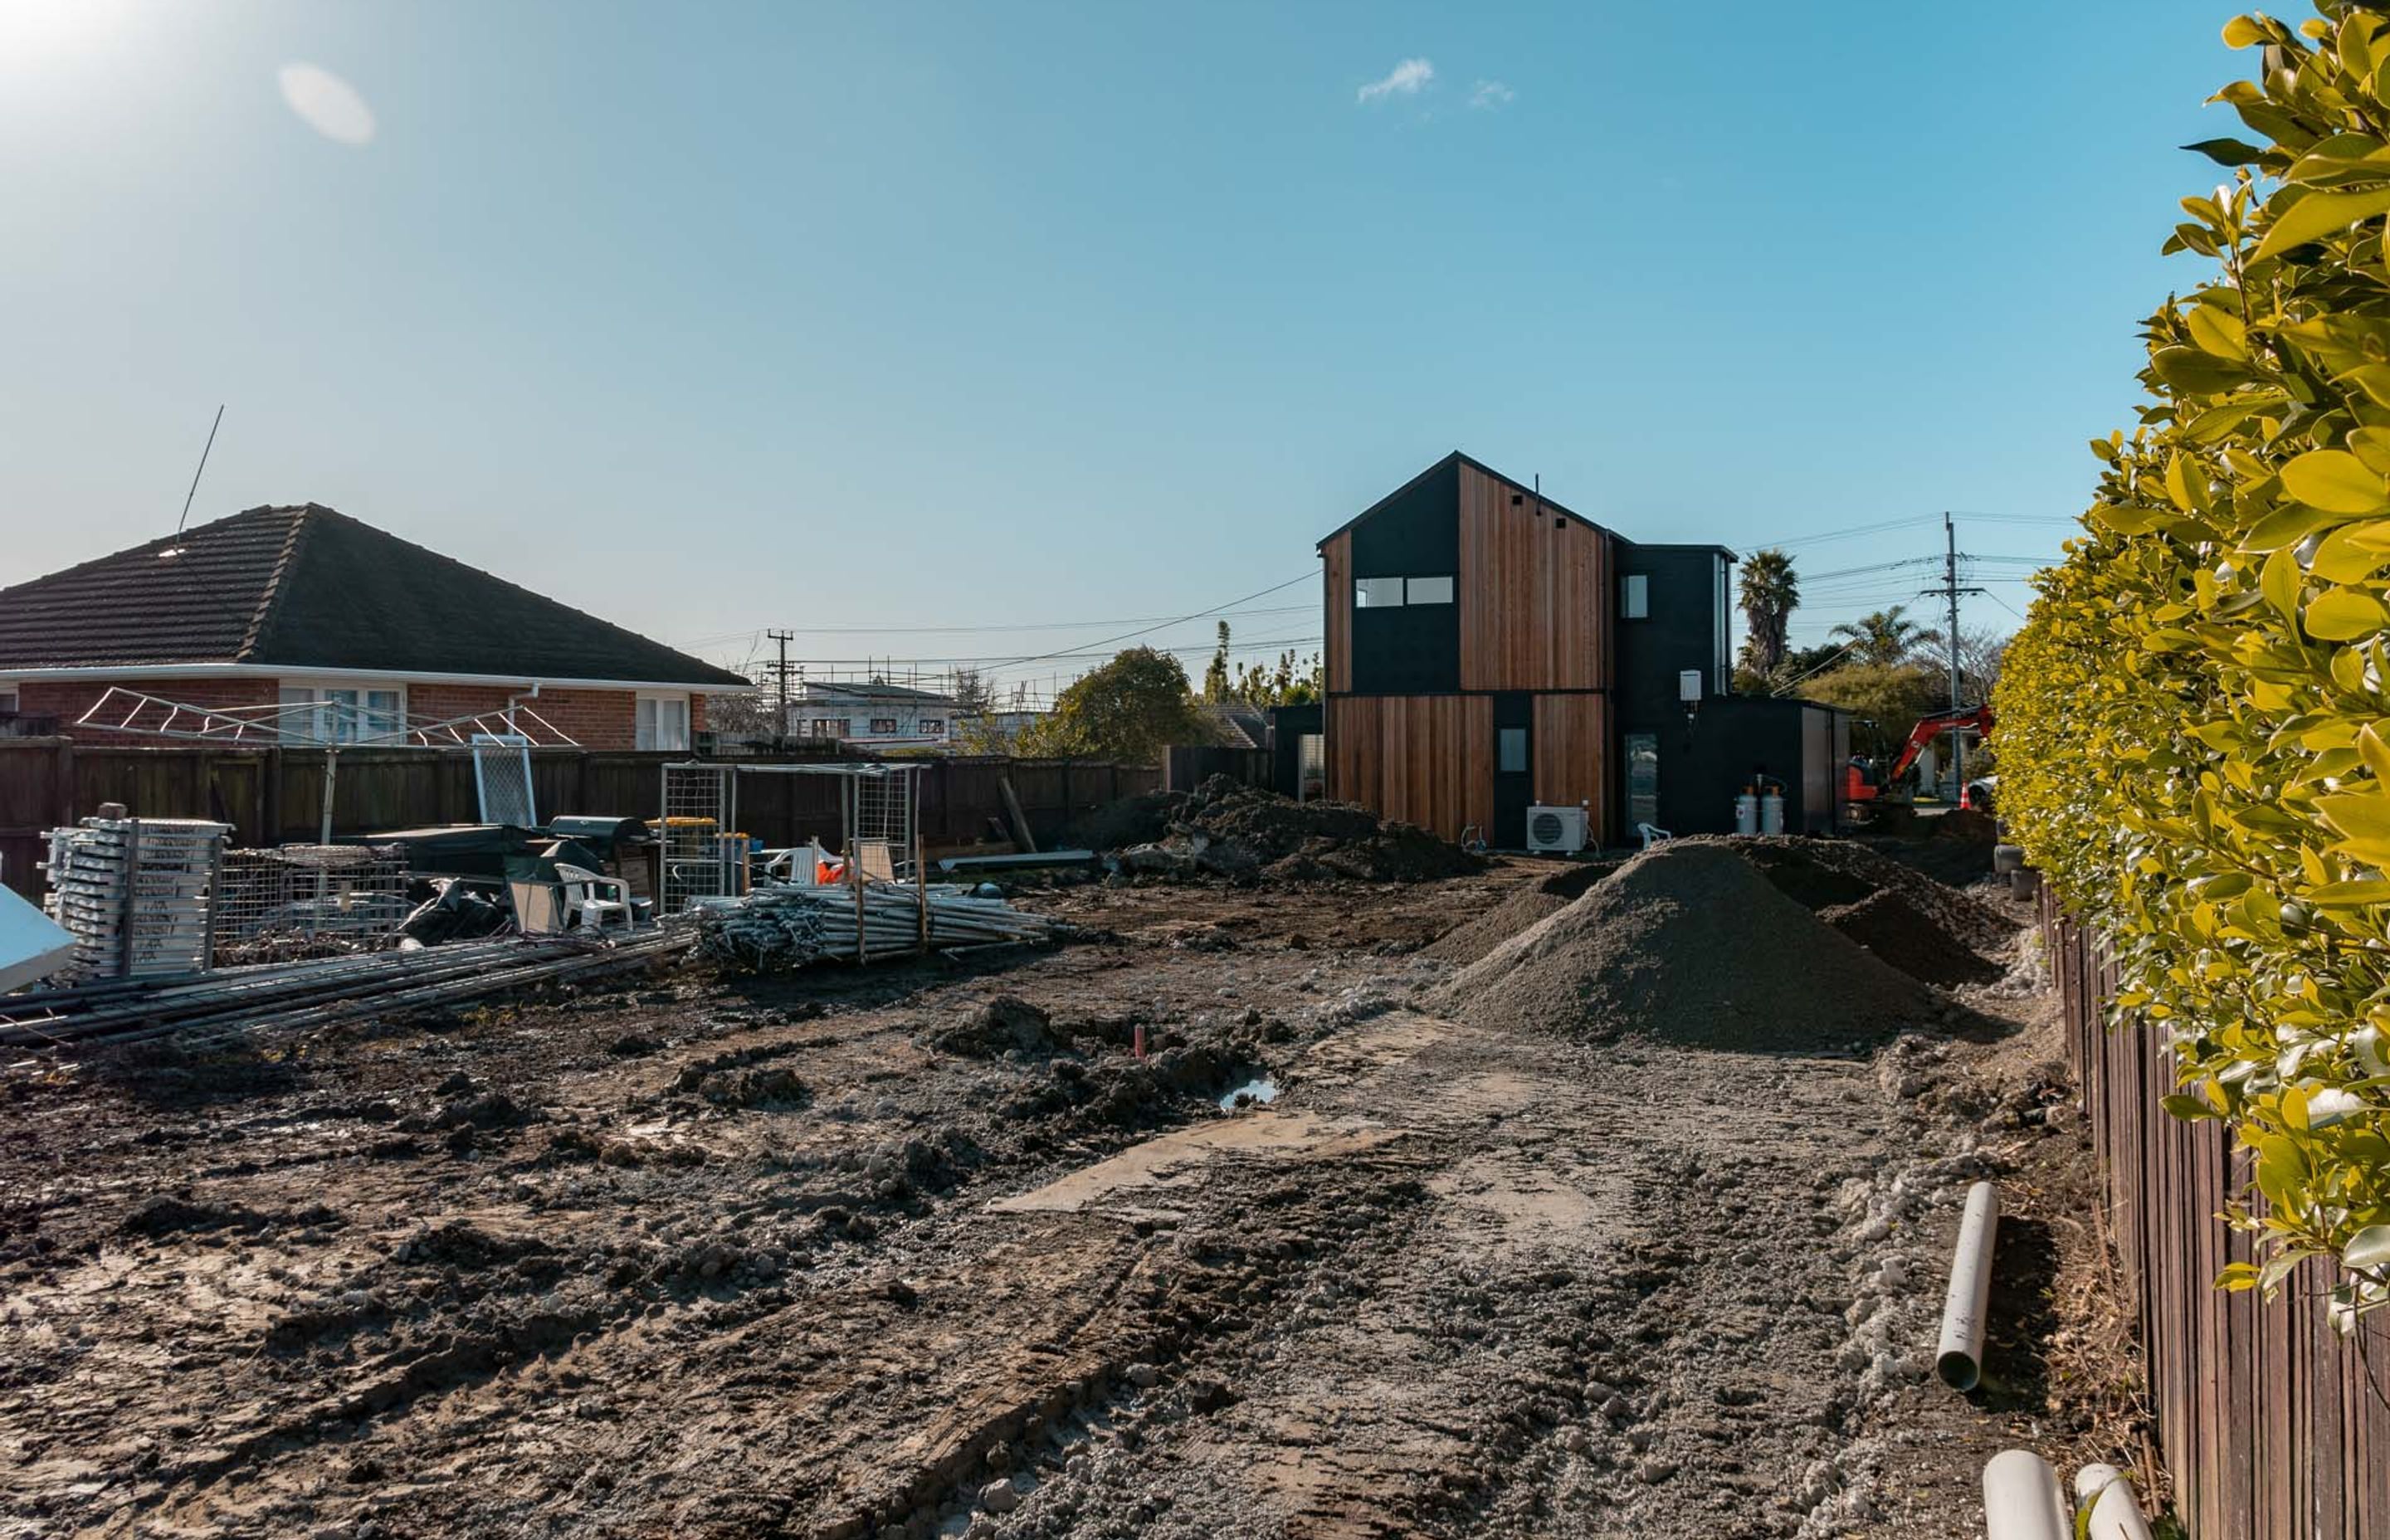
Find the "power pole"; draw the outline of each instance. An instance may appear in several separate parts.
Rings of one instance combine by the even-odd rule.
[[[1979,588],[1960,586],[1954,520],[1947,510],[1944,517],[1946,534],[1945,582],[1940,591],[1947,601],[1947,638],[1948,671],[1949,705],[1952,714],[1952,761],[1956,785],[1962,796],[1966,785],[1963,729],[1957,724],[1956,715],[1962,709],[1959,606],[1960,594],[1984,592]]]
[[[775,668],[777,689],[777,711],[773,737],[776,748],[779,747],[789,736],[790,667],[788,655],[788,648],[794,633],[784,630],[768,630],[767,636],[777,644],[777,659]]]

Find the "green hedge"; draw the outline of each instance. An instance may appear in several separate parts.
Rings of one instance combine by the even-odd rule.
[[[2048,573],[1997,691],[2004,816],[2064,902],[2114,937],[2127,986],[2122,1002],[2168,1029],[2182,1079],[2167,1108],[2180,1117],[2222,1119],[2248,1150],[2265,1202],[2230,1218],[2259,1234],[2261,1265],[2227,1268],[2222,1287],[2275,1289],[2303,1259],[2332,1258],[2336,1320],[2390,1299],[2390,15],[2329,0],[2302,26],[2248,15],[2225,28],[2225,41],[2255,59],[2258,78],[2220,91],[2258,142],[2221,138],[2192,147],[2232,172],[2212,195],[2189,198],[2166,250],[2201,259],[2201,281],[2150,318],[2141,425],[2091,444],[2102,463],[2098,498],[2062,566]]]

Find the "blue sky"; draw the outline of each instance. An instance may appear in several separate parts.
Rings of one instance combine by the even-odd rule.
[[[192,518],[312,498],[713,658],[738,663],[769,625],[800,627],[799,658],[1030,658],[1189,613],[1316,571],[1315,538],[1457,446],[1633,537],[1734,545],[1914,519],[1898,528],[1794,549],[1818,575],[1936,552],[1946,507],[1972,552],[2049,557],[2093,483],[2085,439],[2131,420],[2139,319],[2196,270],[2156,254],[2181,196],[2211,187],[2216,169],[2173,147],[2236,128],[2203,97],[2242,69],[2217,36],[2231,7],[2110,0],[1969,6],[1230,4],[133,4],[123,0],[12,0],[0,13],[0,482],[3,584],[170,531],[216,404],[228,411]],[[1796,642],[1926,582],[1911,571],[1814,579]],[[1316,638],[1316,583],[1248,604],[1241,642]],[[349,83],[371,122],[302,117],[280,83],[295,63]],[[1040,658],[999,672],[1042,682],[1085,662]],[[1201,648],[1209,619],[1150,638]],[[1970,623],[2015,623],[1989,598]]]

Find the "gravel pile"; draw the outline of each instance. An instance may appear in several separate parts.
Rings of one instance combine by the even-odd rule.
[[[1932,991],[1871,955],[1788,896],[1737,851],[1745,841],[1672,840],[1635,858],[1566,907],[1495,949],[1440,986],[1437,1004],[1458,1019],[1481,1025],[1518,1024],[1574,1038],[1600,1040],[1637,1034],[1686,1045],[1741,1050],[1811,1050],[1838,1047],[1923,1022],[1944,1008]]]
[[[1445,934],[1421,951],[1422,956],[1458,964],[1471,964],[1562,909],[1616,869],[1616,863],[1586,863],[1565,866],[1516,892],[1494,909]]]
[[[1786,893],[1895,967],[1926,982],[1944,986],[1985,982],[2000,976],[2018,926],[2010,918],[1910,866],[1856,842],[1774,837],[1726,841]]]

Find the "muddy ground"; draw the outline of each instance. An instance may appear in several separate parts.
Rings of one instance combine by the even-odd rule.
[[[1401,1535],[1715,1536],[1966,1533],[1982,1458],[2018,1441],[2066,1458],[2134,1458],[2130,1361],[2078,1318],[2099,1292],[2097,1240],[2049,1220],[2080,1205],[2083,1157],[2028,960],[1962,1012],[1886,1044],[1796,1056],[1578,1043],[1438,1020],[1420,1001],[1453,967],[1415,951],[1548,869],[1511,861],[1483,876],[1412,887],[1082,887],[1028,899],[1104,933],[1053,951],[760,982],[681,973],[601,993],[199,1059],[161,1051],[10,1069],[0,1082],[0,1535]],[[1926,1383],[1946,1254],[1966,1181],[1997,1171],[2019,1187],[1990,1386],[1970,1401]]]

